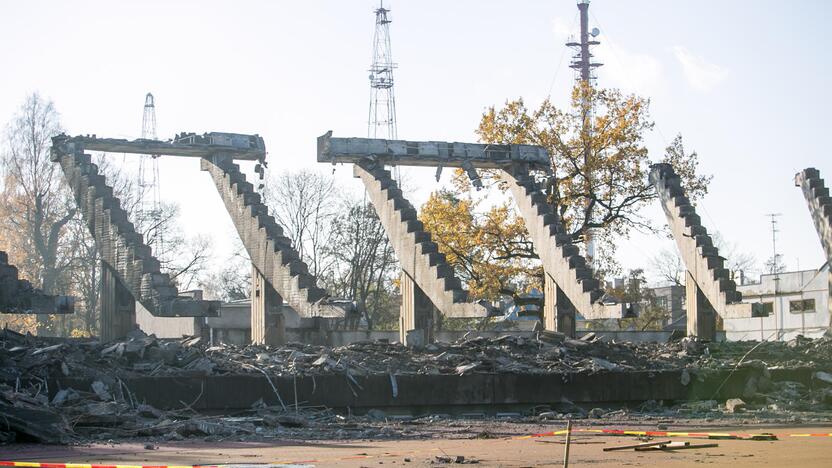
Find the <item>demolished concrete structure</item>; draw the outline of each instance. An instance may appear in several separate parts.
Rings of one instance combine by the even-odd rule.
[[[433,343],[417,351],[394,343],[365,341],[335,348],[296,343],[283,346],[210,346],[199,337],[163,341],[134,330],[126,339],[111,343],[88,340],[46,340],[0,329],[0,444],[17,439],[53,443],[102,439],[214,437],[211,441],[234,435],[275,443],[272,437],[308,439],[345,437],[314,422],[310,413],[325,411],[342,429],[368,427],[357,415],[408,422],[408,433],[434,418],[444,427],[453,416],[482,419],[492,417],[541,422],[551,419],[599,418],[610,409],[609,414],[657,415],[679,425],[681,417],[720,418],[719,402],[741,397],[754,419],[792,417],[828,419],[832,405],[829,366],[832,362],[832,339],[809,340],[801,337],[789,342],[706,343],[690,338],[668,343],[636,344],[570,339],[559,333],[541,332],[532,336],[466,337],[451,343]],[[288,433],[285,428],[298,428],[298,433]]]
[[[402,340],[407,343],[411,335],[430,339],[430,310],[427,298],[444,316],[485,316],[489,311],[482,305],[466,303],[467,295],[453,271],[417,218],[416,211],[404,197],[384,165],[437,167],[439,173],[443,167],[456,167],[465,169],[475,186],[481,185],[476,168],[500,169],[513,185],[512,190],[546,270],[546,304],[544,308],[544,322],[547,329],[560,330],[574,337],[576,312],[588,319],[621,317],[621,305],[610,306],[600,302],[603,293],[570,236],[566,235],[556,214],[532,179],[530,170],[548,171],[550,160],[544,148],[530,145],[497,145],[439,142],[422,142],[357,138],[333,138],[329,132],[318,138],[318,162],[354,164],[354,175],[361,179],[393,245],[403,269],[403,299],[400,319]]]
[[[446,317],[483,317],[488,315],[488,304],[476,304],[468,302],[468,295],[443,254],[439,252],[438,247],[417,217],[416,209],[404,197],[390,173],[381,166],[366,162],[354,164],[354,175],[363,181],[370,199],[388,236],[402,268],[402,313],[400,317],[401,338],[405,343],[417,341],[423,343],[432,341],[433,306]],[[421,334],[417,338],[414,333]]]
[[[724,266],[724,259],[719,253],[696,211],[681,185],[681,180],[670,164],[656,164],[651,167],[649,178],[656,190],[673,236],[686,268],[686,298],[688,334],[712,340],[716,337],[717,319],[752,317],[752,304],[742,303],[742,294],[737,291],[735,282],[729,277],[730,273]]]
[[[619,317],[623,316],[622,304],[605,304],[601,302],[604,292],[577,246],[573,244],[571,236],[566,232],[558,215],[535,180],[527,165],[514,163],[509,169],[503,170],[502,175],[508,182],[511,191],[544,267],[544,294],[546,298],[543,316],[546,329],[554,330],[574,336],[577,317],[576,311],[585,319],[593,319]]]
[[[202,169],[210,173],[252,260],[252,293],[251,336],[254,343],[276,344],[284,342],[285,324],[279,307],[284,299],[302,317],[344,317],[344,309],[329,302],[327,293],[319,287],[282,230],[233,160],[238,159],[265,163],[265,144],[260,136],[215,132],[202,134],[180,133],[173,141],[139,140],[132,141],[85,136],[73,137],[62,135],[53,139],[53,161],[60,163],[81,210],[102,253],[102,338],[109,339],[122,336],[136,326],[135,298],[155,317],[209,317],[218,315],[219,303],[180,295],[168,276],[160,273],[159,263],[127,218],[126,213],[85,150],[193,157],[202,158]],[[198,327],[197,323],[186,322],[187,329]]]
[[[252,262],[252,304],[251,335],[253,343],[276,344],[284,342],[285,320],[279,310],[283,300],[302,317],[342,317],[346,314],[344,309],[329,302],[329,294],[317,285],[317,278],[312,275],[289,239],[283,235],[283,229],[269,213],[268,209],[240,169],[228,156],[221,153],[201,159],[201,168],[209,173],[228,211]]]
[[[832,198],[818,170],[814,168],[807,168],[795,175],[795,185],[801,188],[807,203],[828,264],[832,261]],[[832,271],[828,276],[828,309],[830,317],[829,328],[832,329]]]
[[[60,296],[48,295],[36,288],[27,280],[19,278],[17,268],[9,263],[7,252],[0,251],[0,313],[29,314],[70,314],[74,312],[74,298],[69,296]]]
[[[113,188],[107,185],[106,179],[85,152],[88,138],[74,139],[64,135],[53,137],[52,158],[53,162],[59,163],[74,197],[101,254],[101,337],[108,340],[123,336],[136,326],[135,303],[140,302],[152,315],[160,317],[207,316],[218,314],[219,301],[202,301],[181,295],[169,276],[160,272],[160,263],[128,218],[127,212],[120,206],[120,200],[113,195]]]

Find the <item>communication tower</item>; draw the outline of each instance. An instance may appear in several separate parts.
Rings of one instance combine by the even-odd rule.
[[[594,61],[590,50],[592,46],[601,44],[595,39],[600,33],[598,28],[589,29],[589,0],[580,0],[577,4],[580,14],[580,36],[578,40],[572,38],[565,44],[575,51],[570,67],[576,70],[576,79],[580,85],[590,87],[594,86],[596,78],[594,70],[603,64]],[[594,104],[590,96],[584,95],[581,105],[583,132],[587,137],[584,143],[583,152],[587,193],[592,193],[593,176],[586,168],[591,152],[592,126]],[[584,240],[587,259],[591,267],[595,265],[596,249],[596,242],[593,229],[589,228],[585,234]],[[587,216],[592,217],[592,212],[587,209]],[[588,208],[591,201],[587,199]]]
[[[398,66],[392,61],[391,44],[389,26],[391,22],[388,15],[391,10],[384,8],[383,0],[375,11],[375,29],[373,41],[373,55],[372,64],[369,70],[369,78],[371,90],[370,95],[368,126],[368,138],[397,139],[397,129],[393,71]]]
[[[146,242],[158,251],[160,250],[161,236],[157,225],[161,217],[160,179],[159,174],[158,155],[141,155],[139,163],[139,183],[138,218],[143,225],[142,229],[146,237]],[[142,123],[141,139],[157,140],[155,104],[154,96],[148,92],[145,98]]]

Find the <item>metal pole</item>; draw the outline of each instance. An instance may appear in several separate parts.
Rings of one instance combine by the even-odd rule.
[[[564,455],[563,468],[568,468],[569,457],[570,449],[571,437],[572,423],[571,419],[567,420],[566,439]]]

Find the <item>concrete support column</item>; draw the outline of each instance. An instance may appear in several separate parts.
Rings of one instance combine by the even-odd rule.
[[[400,312],[400,341],[407,346],[422,346],[433,341],[433,315],[434,305],[412,278],[407,272],[402,271],[401,280],[401,296],[402,302]]]
[[[690,272],[686,270],[686,303],[687,325],[687,334],[690,336],[696,336],[703,339],[716,340],[716,312],[702,291],[693,278]]]
[[[102,342],[106,342],[121,338],[136,327],[136,303],[131,293],[118,278],[114,269],[102,260],[101,266],[100,309],[100,334]]]
[[[256,267],[252,264],[251,283],[251,340],[252,344],[280,345],[286,343],[285,332],[285,321],[281,311],[282,305],[282,298]]]
[[[576,309],[564,292],[549,274],[544,273],[544,302],[543,321],[544,329],[563,333],[570,337],[575,337],[576,331]]]
[[[557,292],[558,288],[556,282],[544,270],[544,300],[542,322],[545,330],[556,331],[558,323],[557,316]]]

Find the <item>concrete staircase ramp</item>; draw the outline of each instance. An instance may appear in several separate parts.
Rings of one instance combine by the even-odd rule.
[[[663,163],[652,165],[649,177],[650,183],[654,185],[666,216],[667,221],[687,269],[698,287],[719,316],[723,318],[744,318],[752,316],[751,311],[752,305],[742,303],[742,295],[736,288],[735,282],[730,279],[730,272],[724,266],[725,258],[720,256],[718,251],[696,211],[681,185],[681,180],[670,164]]]
[[[362,180],[402,267],[406,274],[411,277],[439,311],[446,317],[484,317],[489,315],[490,306],[485,303],[468,303],[468,292],[462,288],[461,280],[456,277],[452,266],[448,264],[445,257],[417,217],[417,211],[404,196],[389,172],[379,165],[369,161],[362,161],[354,164],[354,175]]]
[[[545,195],[528,170],[522,167],[504,169],[502,173],[507,182],[542,262],[545,273],[550,276],[574,306],[577,312],[585,319],[620,318],[623,310],[621,304],[609,305],[599,302],[604,294],[600,287],[600,282],[594,277],[591,269],[564,228],[558,215],[546,199]]]
[[[128,218],[126,211],[120,205],[120,200],[113,195],[113,188],[107,185],[105,177],[98,172],[98,167],[92,163],[89,154],[53,152],[53,161],[59,163],[80,210],[99,248],[103,261],[111,267],[119,280],[136,300],[142,304],[152,315],[160,317],[203,316],[218,316],[220,301],[202,301],[179,295],[178,290],[167,274],[160,273],[160,264]]]
[[[345,317],[345,309],[329,303],[329,295],[325,290],[317,286],[317,279],[308,272],[308,268],[292,245],[290,239],[284,236],[282,227],[268,213],[268,209],[240,169],[229,157],[219,155],[214,157],[201,159],[201,168],[210,174],[249,255],[253,264],[285,301],[289,305],[302,317]]]
[[[829,189],[825,186],[824,179],[821,178],[818,170],[814,168],[808,168],[796,174],[795,179],[795,185],[801,188],[808,205],[814,224],[827,259],[832,261],[832,197],[829,196]]]
[[[74,312],[74,298],[69,296],[59,296],[47,295],[37,289],[27,280],[19,278],[17,268],[9,263],[7,253],[0,250],[0,313],[33,314],[69,314]]]

